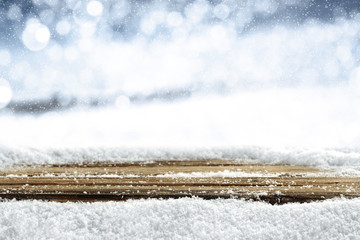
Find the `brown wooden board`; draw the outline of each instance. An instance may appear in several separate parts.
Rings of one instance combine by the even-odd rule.
[[[0,199],[34,199],[56,201],[114,201],[145,198],[166,198],[199,197],[206,199],[225,198],[240,198],[266,201],[271,203],[306,202],[321,200],[337,197],[351,198],[360,196],[360,179],[356,177],[344,177],[329,171],[324,171],[309,167],[284,165],[268,165],[215,160],[189,161],[166,161],[119,163],[96,163],[79,165],[19,166],[0,170]]]

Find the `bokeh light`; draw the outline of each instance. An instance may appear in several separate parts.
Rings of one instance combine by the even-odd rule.
[[[62,35],[66,35],[70,32],[72,27],[70,23],[66,20],[62,20],[58,22],[56,26],[56,30],[58,34]]]
[[[215,6],[214,11],[214,15],[218,18],[223,20],[227,18],[229,16],[230,10],[226,4],[219,4]]]
[[[8,4],[2,15],[12,27],[4,30],[8,39],[0,49],[0,68],[2,76],[8,80],[14,88],[14,95],[18,99],[26,98],[24,93],[36,88],[46,89],[43,96],[50,98],[55,94],[73,94],[75,98],[80,94],[95,98],[105,96],[109,92],[130,97],[134,96],[155,95],[160,92],[185,90],[194,95],[211,93],[222,94],[233,94],[250,89],[257,89],[273,87],[326,86],[344,82],[348,86],[356,85],[356,80],[351,75],[360,65],[360,48],[358,44],[360,27],[355,8],[352,15],[344,18],[344,12],[336,9],[334,19],[321,21],[313,17],[300,16],[287,17],[291,8],[296,8],[300,13],[309,4],[299,0],[280,1],[271,0],[261,1],[209,1],[205,0],[185,1],[147,1],[139,4],[132,0],[107,1],[103,0],[35,0],[28,4],[32,7],[19,3]],[[92,69],[91,83],[82,89],[78,89],[78,82],[84,82],[83,69]],[[53,70],[46,73],[57,73],[56,81],[49,80],[45,73],[44,64]],[[18,48],[18,43],[22,43],[25,49]],[[95,91],[100,96],[92,96]],[[36,79],[31,84],[29,79]]]
[[[131,7],[130,3],[126,0],[117,0],[115,4],[111,6],[110,10],[110,14],[107,20],[111,23],[113,24],[117,24],[119,25],[124,24],[123,19],[130,13],[131,9]]]
[[[50,39],[50,32],[47,26],[46,26],[42,24],[36,19],[31,19],[27,21],[26,27],[22,35],[22,40],[24,44],[29,50],[34,51],[38,51],[44,49],[47,45]]]
[[[34,0],[28,1],[4,2],[0,16],[2,34],[0,40],[0,76],[5,79],[2,88],[3,105],[8,102],[10,89],[13,102],[26,104],[38,102],[50,105],[56,102],[62,107],[72,105],[75,113],[78,109],[102,108],[101,112],[112,109],[119,114],[140,111],[133,119],[140,119],[142,106],[150,115],[157,111],[161,117],[161,110],[152,108],[152,104],[170,103],[179,106],[184,101],[182,120],[189,125],[189,132],[201,129],[204,119],[197,124],[188,119],[187,110],[195,114],[207,109],[203,114],[210,119],[217,119],[217,110],[227,109],[225,113],[229,115],[234,114],[234,119],[229,125],[221,118],[203,128],[202,135],[215,133],[210,129],[219,129],[219,136],[232,143],[259,142],[261,137],[266,142],[273,142],[272,137],[281,132],[282,139],[305,142],[301,126],[293,117],[301,119],[311,133],[313,123],[320,130],[319,139],[313,138],[313,142],[335,143],[339,141],[354,143],[360,139],[356,125],[360,118],[360,112],[354,107],[341,111],[330,106],[323,112],[312,105],[312,100],[323,106],[328,106],[316,93],[308,95],[303,88],[324,88],[321,94],[340,88],[344,88],[331,103],[342,101],[339,106],[347,106],[346,101],[358,103],[360,91],[360,20],[360,4],[344,2],[329,0],[339,8],[332,7],[321,9],[308,1],[292,0],[235,1],[231,0],[210,1],[206,0],[146,1],[124,0]],[[330,132],[312,119],[314,115],[338,129]],[[197,109],[191,107],[197,98],[211,99],[215,101],[201,103]],[[297,99],[292,102],[291,94],[298,95]],[[232,135],[233,129],[238,130],[238,136]],[[222,106],[216,105],[219,99],[224,102]],[[0,114],[7,115],[8,111],[2,110]],[[284,96],[276,98],[280,91]],[[240,113],[248,113],[245,119]],[[270,132],[265,137],[261,132]],[[119,111],[129,107],[128,111]],[[352,112],[348,118],[346,112]],[[337,119],[331,117],[340,115]],[[272,122],[265,122],[270,118]]]
[[[169,26],[174,27],[180,26],[183,22],[183,18],[181,14],[178,12],[172,11],[174,12],[170,12],[167,17],[167,22]]]
[[[8,20],[9,19],[15,21],[20,21],[23,15],[22,14],[21,10],[19,6],[15,4],[11,5],[7,13]]]
[[[92,16],[100,16],[102,14],[103,10],[103,6],[101,2],[97,1],[90,1],[87,5],[87,9],[86,7],[88,14],[90,14]]]

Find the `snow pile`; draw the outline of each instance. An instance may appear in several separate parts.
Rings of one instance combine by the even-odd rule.
[[[13,201],[0,203],[0,211],[2,215],[0,222],[0,233],[3,239],[145,239],[300,239],[356,239],[360,234],[360,200],[332,200],[307,204],[270,205],[262,202],[249,202],[238,200],[221,200],[179,199],[177,200],[140,200],[124,202],[88,203],[50,203],[34,201]]]
[[[326,149],[286,148],[272,148],[248,146],[238,147],[186,147],[182,148],[128,147],[99,147],[77,148],[32,148],[8,147],[0,146],[0,166],[4,167],[19,164],[51,164],[97,162],[119,162],[142,161],[167,160],[199,160],[214,159],[227,160],[248,161],[260,163],[275,164],[287,164],[336,168],[339,170],[349,169],[356,170],[360,170],[360,151],[355,149]]]

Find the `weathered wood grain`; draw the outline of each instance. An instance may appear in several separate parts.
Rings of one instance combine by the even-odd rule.
[[[332,173],[308,167],[283,165],[267,165],[247,163],[233,161],[206,160],[202,161],[157,161],[150,163],[143,162],[125,163],[96,163],[79,165],[19,166],[0,171],[0,199],[35,199],[57,201],[113,201],[144,198],[165,198],[198,197],[207,199],[222,198],[241,198],[267,201],[271,203],[307,202],[338,197],[344,197],[351,198],[360,196],[360,179],[355,177],[339,177]]]

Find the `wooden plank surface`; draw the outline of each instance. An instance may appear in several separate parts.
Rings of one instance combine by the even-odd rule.
[[[144,162],[124,163],[97,163],[77,165],[27,166],[19,166],[0,170],[0,199],[35,199],[57,201],[113,201],[144,198],[164,198],[199,197],[207,199],[222,198],[241,198],[267,201],[271,203],[307,202],[338,197],[344,197],[351,198],[360,196],[360,179],[356,177],[347,177],[339,176],[329,171],[323,171],[313,168],[300,166],[278,165],[268,165],[214,160],[192,161],[157,161],[149,163]]]

